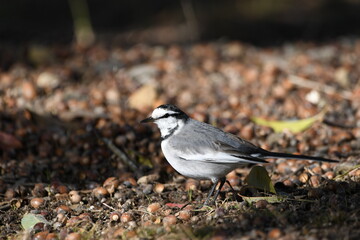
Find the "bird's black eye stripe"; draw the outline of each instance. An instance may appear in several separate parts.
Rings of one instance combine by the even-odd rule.
[[[166,117],[172,116],[176,116],[180,115],[180,113],[176,113],[170,114],[168,113],[156,119],[168,118]]]
[[[167,113],[167,114],[164,115],[158,118],[158,119],[165,118],[169,117],[171,115]]]

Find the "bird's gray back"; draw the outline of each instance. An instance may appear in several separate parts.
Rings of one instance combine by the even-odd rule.
[[[234,148],[229,150],[236,150],[246,154],[250,154],[256,152],[259,148],[251,143],[244,140],[232,134],[223,131],[209,124],[197,121],[193,119],[188,119],[187,123],[183,127],[180,132],[169,139],[169,144],[174,147],[184,152],[191,153],[198,153],[203,154],[210,150],[211,151],[221,151],[220,147],[225,145],[229,148]]]

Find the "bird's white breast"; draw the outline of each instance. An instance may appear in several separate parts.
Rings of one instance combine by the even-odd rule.
[[[175,150],[169,143],[169,139],[162,141],[161,146],[164,155],[167,160],[174,169],[182,175],[193,178],[198,179],[209,179],[214,181],[214,179],[218,179],[224,176],[235,167],[230,164],[219,164],[198,160],[185,159],[181,158],[177,155],[178,150]]]

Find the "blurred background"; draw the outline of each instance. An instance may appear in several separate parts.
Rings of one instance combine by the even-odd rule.
[[[122,228],[116,234],[110,225],[114,209],[124,209],[130,213],[121,224],[130,230],[149,223],[142,215],[149,202],[180,203],[192,198],[201,201],[211,185],[203,181],[199,182],[179,176],[166,161],[161,151],[160,133],[155,125],[138,124],[156,107],[165,103],[175,104],[195,119],[209,123],[252,142],[268,150],[321,156],[341,160],[342,168],[335,168],[331,165],[279,159],[266,166],[275,185],[293,196],[300,194],[306,201],[290,202],[296,205],[271,205],[274,214],[269,215],[269,211],[261,211],[264,215],[243,214],[243,208],[234,207],[214,213],[218,217],[208,218],[208,213],[196,213],[195,221],[190,213],[181,221],[196,226],[217,224],[215,229],[203,231],[215,236],[216,232],[231,234],[230,227],[239,238],[251,233],[251,239],[265,238],[278,239],[281,234],[286,239],[299,239],[299,235],[310,239],[357,239],[359,235],[359,214],[354,214],[354,209],[359,209],[360,99],[360,0],[130,0],[110,0],[106,1],[84,0],[14,0],[1,2],[0,13],[0,237],[5,239],[22,231],[20,222],[24,214],[37,208],[53,224],[51,229],[59,236],[75,231],[95,233],[97,239],[114,239],[123,235]],[[240,190],[249,171],[246,167],[231,173],[228,178],[235,190]],[[59,204],[77,204],[65,215],[57,211]],[[74,217],[74,228],[69,232],[66,217]],[[159,239],[159,237],[138,236],[143,239]],[[342,182],[329,181],[340,175]],[[85,213],[86,220],[76,217],[81,213]],[[270,235],[273,226],[278,234]],[[156,223],[167,223],[156,217]],[[189,239],[189,235],[175,239]],[[346,175],[351,172],[349,184]],[[86,225],[76,224],[78,220]]]
[[[15,61],[24,56],[29,43],[50,44],[64,44],[72,42],[75,38],[80,45],[91,45],[95,39],[107,41],[113,44],[128,44],[132,45],[137,43],[160,44],[187,43],[197,41],[220,40],[238,40],[261,46],[268,46],[294,40],[313,40],[320,41],[327,40],[341,36],[353,36],[359,34],[360,29],[356,23],[360,22],[360,0],[307,0],[299,1],[277,0],[248,0],[200,1],[183,0],[169,1],[163,0],[147,1],[137,0],[111,1],[79,0],[70,1],[58,0],[50,1],[40,0],[30,1],[22,0],[2,1],[0,12],[0,67],[6,69]]]
[[[162,43],[185,42],[191,40],[204,40],[224,38],[237,39],[258,44],[272,44],[295,39],[309,39],[322,40],[341,35],[359,34],[360,29],[357,24],[360,19],[360,0],[305,0],[301,1],[277,0],[241,0],[205,1],[177,0],[173,1],[159,0],[152,1],[132,0],[115,1],[77,0],[72,1],[56,0],[52,1],[40,0],[28,1],[24,0],[2,1],[0,12],[0,37],[2,42],[17,43],[32,41],[49,42],[68,42],[72,40],[75,25],[80,21],[84,25],[89,20],[94,31],[101,36],[108,34],[120,35],[123,41],[134,42],[147,41],[155,43]]]

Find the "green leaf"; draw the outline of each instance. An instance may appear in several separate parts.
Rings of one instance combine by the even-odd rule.
[[[251,197],[240,195],[244,200],[245,201],[250,204],[254,202],[256,202],[260,200],[265,200],[269,203],[275,203],[287,201],[306,202],[311,202],[311,203],[315,202],[314,200],[304,199],[303,198],[308,196],[296,196],[290,197],[282,195],[282,196],[277,195],[269,196],[263,196]]]
[[[40,223],[50,224],[42,215],[29,213],[30,214],[25,214],[21,220],[21,224],[24,229],[27,230],[31,230],[37,223],[42,222]]]
[[[249,186],[257,188],[265,191],[268,192],[276,194],[276,191],[272,183],[267,171],[264,167],[260,166],[254,166],[251,170],[247,177],[246,177],[245,181]]]
[[[267,196],[257,197],[253,197],[241,196],[246,202],[251,203],[256,202],[260,200],[265,200],[269,203],[273,203],[282,202],[286,200],[286,198],[279,196],[276,195],[272,196]]]
[[[149,168],[153,168],[153,165],[150,159],[143,156],[139,156],[139,160],[138,160],[141,165],[151,167]]]
[[[286,129],[294,133],[298,133],[303,131],[307,129],[312,126],[315,122],[322,120],[323,117],[326,112],[326,109],[325,109],[313,117],[298,120],[280,121],[272,121],[261,118],[255,117],[251,117],[252,121],[259,125],[271,127],[275,132],[281,132],[285,130]]]

